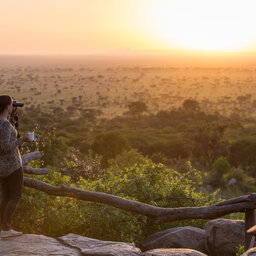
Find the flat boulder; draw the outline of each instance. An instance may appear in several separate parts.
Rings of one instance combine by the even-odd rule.
[[[232,256],[236,254],[236,248],[239,244],[244,245],[245,233],[245,224],[243,220],[216,219],[211,221],[207,223],[206,228],[206,247],[207,251],[210,256]]]
[[[74,234],[70,233],[70,234],[57,238],[63,243],[72,247],[78,248],[82,251],[82,255],[91,256],[98,256],[96,255],[105,256],[141,256],[143,255],[140,249],[134,246],[134,244],[130,243],[119,242],[105,241],[89,238]]]
[[[192,249],[177,249],[173,248],[171,249],[156,249],[148,251],[143,254],[146,256],[207,256],[207,255]]]
[[[0,239],[0,255],[3,256],[43,256],[47,255],[62,256],[80,256],[81,254],[79,249],[72,248],[69,246],[64,245],[59,241],[53,238],[42,235],[24,234],[25,235],[15,237],[5,238]]]
[[[202,252],[206,252],[205,245],[205,238],[206,234],[205,230],[198,228],[190,226],[185,226],[187,227],[180,227],[172,228],[152,234],[143,241],[141,247],[143,251],[152,250],[152,249],[161,248],[184,248],[193,249]]]

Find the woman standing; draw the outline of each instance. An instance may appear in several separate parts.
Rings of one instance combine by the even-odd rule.
[[[0,177],[1,193],[0,208],[1,238],[22,235],[22,233],[11,229],[11,221],[15,211],[17,204],[21,198],[23,186],[23,176],[22,161],[20,153],[18,147],[24,142],[29,141],[29,137],[28,133],[21,138],[17,139],[17,132],[16,130],[7,119],[12,112],[13,108],[13,101],[11,97],[7,95],[1,95],[0,98]]]

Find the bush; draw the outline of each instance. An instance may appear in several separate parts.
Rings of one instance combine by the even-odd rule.
[[[101,177],[102,175],[102,171],[101,164],[102,156],[93,153],[90,149],[87,155],[83,157],[81,153],[77,150],[74,148],[70,148],[69,152],[60,164],[61,168],[62,166],[61,172],[62,174],[70,177],[72,182],[77,182],[80,178],[81,177],[86,179],[95,180]]]
[[[130,167],[136,164],[137,163],[144,163],[146,158],[143,157],[137,150],[133,149],[132,149],[128,151],[123,151],[119,154],[118,154],[114,160],[110,160],[109,163],[111,165],[115,164],[116,165],[121,169],[126,169],[124,168]]]
[[[254,185],[255,183],[255,178],[254,178],[250,176],[240,167],[232,167],[231,171],[227,174],[226,178],[229,179],[234,178],[236,179],[238,184],[246,183],[246,184],[250,185]]]
[[[109,132],[101,134],[97,136],[96,137],[92,145],[92,150],[98,154],[103,156],[102,162],[102,166],[103,168],[107,167],[109,158],[110,159],[114,159],[122,150],[126,150],[130,149],[130,146],[128,141],[121,133],[115,131]]]
[[[70,198],[51,196],[30,188],[25,188],[22,202],[19,204],[14,221],[14,226],[26,233],[37,233],[55,237],[67,234],[71,232],[98,239],[139,243],[144,238],[154,232],[175,226],[190,225],[202,227],[206,221],[198,220],[179,221],[158,225],[154,225],[150,219],[144,216],[132,213],[106,205],[93,202],[85,202]],[[55,186],[65,185],[78,187],[84,190],[102,192],[122,197],[126,199],[138,201],[160,207],[176,207],[199,206],[211,204],[216,202],[215,194],[209,195],[202,192],[197,192],[197,186],[202,183],[202,178],[199,172],[191,167],[186,173],[182,174],[161,164],[156,164],[146,158],[142,158],[140,162],[128,167],[120,168],[117,163],[121,157],[119,157],[118,161],[113,163],[102,175],[98,180],[88,180],[81,177],[75,185],[72,182],[70,177],[64,176],[50,168],[50,174],[36,178]],[[126,158],[127,154],[122,156]]]
[[[166,156],[160,152],[156,153],[153,153],[150,158],[151,158],[151,160],[155,163],[161,163],[166,164],[168,162]]]
[[[213,166],[213,170],[215,174],[219,176],[223,176],[225,174],[229,173],[231,169],[231,165],[230,164],[225,157],[220,157],[214,161]]]
[[[231,166],[230,164],[225,157],[219,157],[219,158],[215,160],[213,164],[211,173],[209,175],[209,183],[215,187],[222,186],[225,184],[225,177],[231,170]]]
[[[142,113],[147,111],[147,106],[144,102],[140,101],[133,101],[135,102],[130,102],[128,105],[128,109],[129,109],[127,113],[128,114],[132,115],[133,116],[137,117],[142,114]]]
[[[254,152],[256,151],[256,140],[254,136],[249,136],[245,137],[242,137],[232,143],[230,150],[230,160],[232,164],[236,166],[240,165],[244,168],[249,165],[256,165],[256,157]]]

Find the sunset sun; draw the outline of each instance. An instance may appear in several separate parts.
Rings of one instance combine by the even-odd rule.
[[[63,54],[122,54],[155,52],[160,54],[168,52],[209,52],[213,53],[256,52],[256,17],[255,13],[256,5],[256,0],[126,0],[122,1],[116,0],[75,0],[71,2],[67,0],[59,0],[53,1],[45,0],[43,5],[39,5],[35,0],[25,0],[0,4],[0,19],[1,29],[0,52],[5,53]]]
[[[190,1],[182,0],[173,4],[174,1],[164,0],[159,2],[153,1],[146,18],[144,22],[144,26],[154,39],[155,43],[164,48],[172,48],[189,50],[218,51],[234,51],[249,50],[256,41],[256,31],[254,27],[256,20],[253,10],[255,10],[256,5],[255,1],[211,1],[200,0]]]

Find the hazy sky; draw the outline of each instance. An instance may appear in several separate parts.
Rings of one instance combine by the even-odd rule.
[[[256,52],[256,13],[256,0],[0,0],[0,54],[50,54],[111,53],[115,52],[120,53],[147,52],[151,51],[156,52],[175,51],[179,50],[200,51],[246,51]]]

